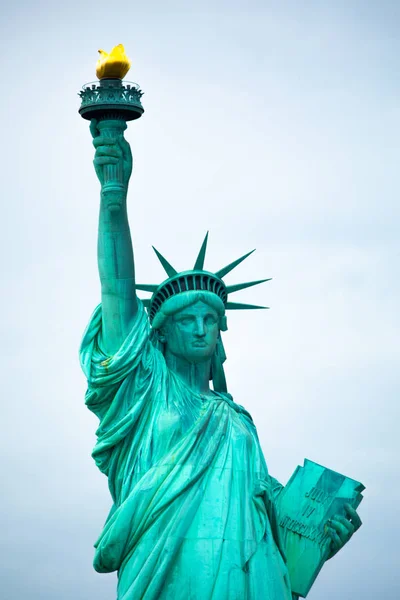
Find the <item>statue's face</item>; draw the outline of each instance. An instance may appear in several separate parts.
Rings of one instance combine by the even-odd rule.
[[[219,331],[219,317],[215,309],[200,301],[176,313],[169,318],[161,334],[161,339],[165,343],[167,352],[171,353],[177,357],[186,359],[188,362],[195,363],[205,362],[212,357],[216,347]]]

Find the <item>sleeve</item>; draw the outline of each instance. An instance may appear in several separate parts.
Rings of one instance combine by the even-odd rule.
[[[126,379],[128,375],[132,377],[142,375],[151,368],[154,348],[149,340],[149,322],[142,303],[138,300],[138,311],[130,332],[117,352],[111,356],[106,353],[102,341],[102,309],[100,304],[95,310],[84,333],[80,348],[80,360],[82,369],[87,379],[88,387],[85,398],[86,406],[102,420],[118,390]]]
[[[269,476],[272,492],[273,498],[276,502],[276,500],[283,489],[284,487],[278,480],[270,476]]]
[[[130,332],[117,352],[110,357],[105,353],[102,345],[101,326],[101,306],[96,307],[84,334],[80,350],[80,357],[82,368],[87,378],[88,384],[85,400],[87,407],[99,417],[100,423],[96,432],[97,442],[92,454],[98,468],[112,480],[118,478],[117,472],[129,467],[127,460],[146,445],[151,445],[151,436],[145,433],[152,430],[152,422],[157,414],[158,406],[164,399],[168,372],[163,355],[153,345],[149,338],[150,329],[147,315],[140,301],[138,311]]]

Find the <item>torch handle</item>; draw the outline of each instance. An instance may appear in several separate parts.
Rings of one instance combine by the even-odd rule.
[[[108,164],[103,166],[103,184],[101,192],[102,198],[107,206],[112,211],[118,211],[125,200],[127,191],[124,179],[123,160],[119,160],[117,164]],[[126,121],[118,119],[108,119],[104,120],[100,120],[97,125],[101,135],[105,138],[114,139],[122,134],[127,127]]]

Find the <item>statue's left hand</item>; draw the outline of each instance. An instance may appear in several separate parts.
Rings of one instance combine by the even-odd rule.
[[[355,532],[360,528],[362,523],[357,511],[348,504],[343,505],[347,516],[335,515],[327,522],[327,531],[331,538],[331,543],[330,552],[328,559],[333,557],[350,539]]]

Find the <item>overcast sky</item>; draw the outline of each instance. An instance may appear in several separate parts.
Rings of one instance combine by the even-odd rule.
[[[228,284],[272,276],[274,281],[236,294],[235,300],[270,305],[271,311],[230,314],[224,340],[228,358],[226,365],[229,392],[253,414],[271,474],[284,483],[305,456],[364,483],[367,488],[359,512],[365,524],[347,547],[325,566],[309,595],[310,600],[389,600],[400,597],[399,562],[399,295],[400,5],[399,1],[345,0],[154,2],[19,2],[2,9],[0,38],[2,49],[2,234],[0,239],[2,264],[2,472],[0,558],[1,597],[7,600],[114,600],[116,575],[99,575],[92,570],[93,547],[111,505],[106,478],[98,472],[91,458],[97,420],[84,406],[85,381],[76,357],[81,336],[90,314],[100,299],[96,259],[99,186],[92,165],[93,151],[87,123],[78,115],[80,85],[95,79],[96,50],[124,43],[133,65],[127,79],[141,83],[145,115],[127,129],[135,161],[129,196],[129,211],[135,249],[137,279],[144,283],[161,282],[164,273],[150,247],[153,243],[179,271],[191,267],[207,229],[210,233],[206,268],[216,270],[256,246],[257,252],[227,277]]]

